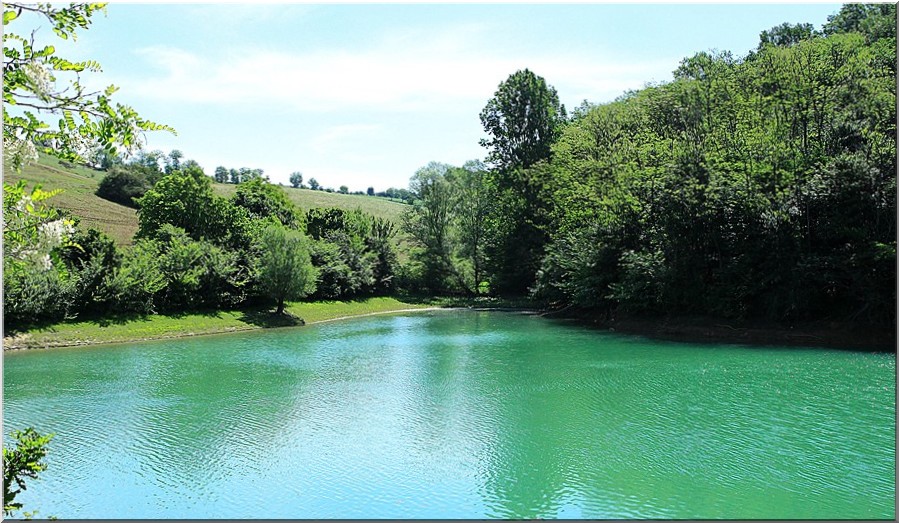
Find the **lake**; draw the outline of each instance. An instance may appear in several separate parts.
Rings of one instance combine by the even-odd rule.
[[[894,519],[895,511],[896,354],[818,349],[667,342],[605,332],[528,315],[502,312],[435,311],[363,318],[298,328],[131,344],[7,353],[4,359],[4,433],[29,426],[56,434],[46,460],[50,467],[17,499],[43,518],[563,518]]]

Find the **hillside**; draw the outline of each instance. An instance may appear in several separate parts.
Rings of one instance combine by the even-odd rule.
[[[408,207],[404,204],[384,198],[371,196],[333,193],[308,189],[297,189],[290,187],[282,187],[290,200],[298,207],[304,211],[314,208],[327,207],[335,207],[348,210],[359,209],[375,216],[387,219],[399,226],[401,222],[401,215]],[[231,197],[236,189],[236,185],[230,184],[213,183],[213,189],[218,196]]]
[[[23,178],[30,184],[40,183],[45,190],[62,189],[61,193],[48,202],[80,219],[84,228],[93,227],[107,234],[121,246],[130,245],[138,227],[136,210],[98,197],[94,194],[105,173],[80,166],[70,166],[54,158],[42,155],[38,162],[24,167],[19,174],[4,168],[4,180],[13,183]],[[285,191],[292,202],[304,211],[319,207],[336,207],[349,210],[357,209],[388,220],[399,226],[402,212],[406,209],[405,205],[383,198],[359,195],[348,195],[286,187]],[[212,183],[217,195],[229,197],[234,193],[236,185]]]
[[[72,167],[65,166],[56,159],[42,155],[38,162],[25,166],[19,174],[4,167],[4,181],[13,183],[22,178],[29,183],[29,187],[38,182],[46,190],[62,189],[62,193],[49,200],[48,204],[70,212],[74,216],[80,219],[82,228],[95,228],[105,233],[115,240],[118,245],[130,245],[138,227],[136,210],[98,197],[94,193],[105,173],[78,166]]]

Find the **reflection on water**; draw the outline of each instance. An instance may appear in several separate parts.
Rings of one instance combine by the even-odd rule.
[[[47,459],[50,468],[20,496],[27,508],[64,518],[568,518],[891,519],[895,516],[895,355],[828,350],[692,345],[605,334],[516,314],[440,311],[413,315],[376,317],[296,329],[119,346],[26,352],[6,355],[4,363],[4,425],[7,431],[32,424],[40,431],[57,433]]]

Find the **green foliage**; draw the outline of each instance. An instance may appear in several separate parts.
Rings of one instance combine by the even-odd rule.
[[[115,273],[121,262],[122,255],[118,252],[112,239],[95,229],[90,229],[85,232],[78,230],[72,238],[72,244],[61,250],[61,257],[69,271],[73,275],[74,285],[70,299],[70,311],[81,311],[96,313],[107,311],[112,302],[107,283],[109,276]]]
[[[452,260],[451,226],[458,202],[453,184],[447,179],[447,174],[453,167],[443,164],[433,162],[418,170],[410,182],[410,189],[416,196],[414,204],[403,216],[403,227],[406,233],[410,235],[417,246],[412,255],[422,266],[422,286],[434,293],[444,293],[455,287],[453,279],[454,271]]]
[[[252,218],[273,218],[286,227],[301,230],[304,226],[302,214],[288,198],[282,187],[269,183],[261,178],[254,178],[250,180],[240,183],[232,199],[233,204],[246,209]]]
[[[12,516],[17,511],[22,509],[22,504],[15,501],[16,496],[23,491],[27,490],[26,480],[33,480],[38,478],[39,473],[47,469],[47,464],[42,461],[48,453],[48,445],[54,436],[54,434],[41,435],[34,429],[30,427],[24,430],[13,431],[12,436],[17,442],[14,448],[3,447],[4,475],[4,516]]]
[[[136,208],[135,200],[141,198],[149,189],[151,185],[146,176],[141,170],[122,166],[116,166],[111,168],[109,172],[100,183],[96,191],[97,196],[129,207]]]
[[[259,236],[260,250],[261,254],[258,261],[258,272],[259,288],[262,293],[277,304],[277,314],[283,313],[286,300],[298,300],[315,291],[317,272],[310,260],[308,241],[305,235],[298,231],[289,230],[279,225],[271,225],[262,230]]]
[[[159,269],[165,283],[155,301],[161,310],[177,311],[219,307],[230,303],[246,282],[241,276],[236,253],[223,250],[207,241],[195,241],[182,229],[166,224],[157,232]]]
[[[20,181],[14,185],[4,183],[3,219],[4,223],[3,235],[4,245],[3,269],[4,289],[4,318],[6,327],[12,329],[26,323],[48,319],[59,319],[65,316],[68,306],[67,296],[71,290],[72,282],[69,274],[59,259],[59,249],[70,244],[74,223],[71,219],[65,217],[57,210],[49,207],[43,202],[59,193],[43,191],[38,184],[26,195],[26,182]]]
[[[164,224],[171,224],[186,231],[189,236],[196,240],[205,239],[215,244],[238,250],[248,250],[252,241],[252,221],[247,210],[215,195],[212,190],[211,181],[201,170],[188,168],[183,171],[177,171],[165,176],[138,201],[139,227],[136,238],[153,238]]]
[[[227,183],[229,179],[229,170],[222,166],[220,166],[215,168],[214,175],[214,180],[218,183]]]
[[[395,233],[392,224],[382,219],[373,217],[360,211],[347,211],[336,208],[311,209],[306,216],[307,232],[313,240],[312,261],[319,271],[318,286],[315,297],[327,299],[343,299],[364,295],[387,293],[393,286],[393,279],[397,264],[397,259],[391,241]]]
[[[481,145],[491,148],[486,160],[504,171],[520,167],[527,168],[541,160],[549,159],[552,146],[566,117],[564,107],[560,104],[556,89],[547,85],[544,79],[525,69],[515,73],[502,83],[480,114],[481,122],[490,139],[481,140]]]
[[[110,298],[116,310],[149,314],[155,312],[154,297],[165,288],[165,279],[160,266],[159,247],[156,241],[145,239],[136,242],[129,250],[125,252],[119,269],[109,276],[106,284],[109,291]]]
[[[814,28],[812,24],[804,23],[792,25],[788,23],[784,23],[769,30],[763,31],[760,35],[760,41],[759,48],[768,44],[778,46],[790,46],[811,38],[815,36]]]
[[[30,4],[4,3],[4,18],[3,131],[5,160],[17,169],[25,162],[36,159],[36,150],[33,144],[42,144],[39,150],[63,159],[84,163],[99,147],[111,154],[119,147],[134,151],[139,147],[139,138],[143,132],[163,130],[175,133],[171,128],[142,118],[129,106],[112,102],[111,95],[118,89],[112,85],[98,93],[90,93],[81,81],[81,73],[101,71],[100,64],[91,60],[73,62],[57,55],[54,45],[37,46],[34,40],[35,30],[28,39],[12,31],[10,27],[29,17],[36,26],[42,21],[49,22],[57,36],[63,39],[76,38],[77,32],[88,28],[96,11],[105,9],[105,4],[87,3],[58,8],[50,4]],[[60,117],[55,126],[39,116],[52,114]]]
[[[299,171],[291,173],[289,180],[293,188],[299,188],[303,187],[303,176]]]
[[[677,313],[777,320],[841,319],[885,327],[895,323],[895,288],[895,39],[874,31],[861,31],[863,20],[894,16],[894,9],[846,6],[824,31],[828,36],[811,34],[806,26],[781,26],[763,35],[761,47],[741,61],[726,53],[700,53],[681,62],[673,82],[633,92],[612,103],[589,107],[564,129],[540,178],[545,188],[534,191],[538,202],[550,191],[550,206],[527,204],[526,210],[548,208],[550,220],[537,228],[550,233],[534,293],[547,301],[603,310],[658,314]],[[514,208],[498,215],[514,215]]]
[[[478,295],[485,287],[485,272],[489,214],[493,209],[491,202],[493,195],[488,184],[488,172],[482,162],[470,161],[460,168],[434,162],[418,170],[409,185],[415,196],[413,205],[403,216],[403,229],[413,240],[412,265],[406,271],[406,287],[424,289],[439,294],[462,292]]]
[[[844,4],[838,13],[828,17],[828,21],[823,27],[823,32],[828,35],[840,33],[856,32],[864,35],[869,43],[880,39],[896,39],[896,5],[892,3],[876,4],[859,4]]]

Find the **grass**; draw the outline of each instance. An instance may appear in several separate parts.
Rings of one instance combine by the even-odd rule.
[[[323,191],[314,191],[310,189],[296,189],[292,187],[283,187],[288,198],[299,208],[305,212],[312,208],[335,207],[347,210],[359,209],[369,214],[386,219],[399,226],[401,222],[401,215],[409,206],[386,198],[364,195],[358,195],[334,193],[330,193]],[[218,196],[230,197],[236,192],[236,184],[227,184],[213,183],[213,190]]]
[[[239,311],[219,311],[165,315],[124,315],[95,319],[73,320],[45,326],[35,327],[14,336],[4,338],[4,349],[18,349],[43,348],[110,343],[119,343],[197,335],[221,333],[316,323],[340,318],[427,308],[428,304],[411,302],[389,297],[378,297],[362,300],[348,301],[297,302],[287,305],[288,316],[277,316],[268,310],[254,309]]]
[[[38,162],[26,166],[18,173],[4,169],[4,181],[14,183],[22,179],[26,180],[30,188],[35,184],[41,184],[44,190],[61,189],[63,192],[47,201],[47,204],[70,212],[73,216],[79,218],[83,229],[93,227],[107,234],[121,246],[129,246],[138,227],[137,215],[134,209],[100,198],[94,194],[105,173],[78,166],[67,167],[57,159],[42,155]]]

